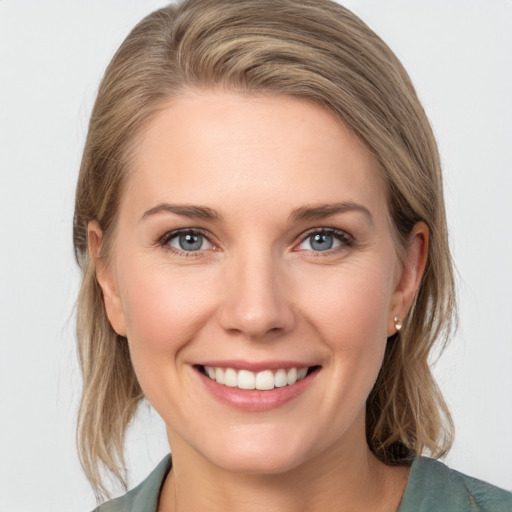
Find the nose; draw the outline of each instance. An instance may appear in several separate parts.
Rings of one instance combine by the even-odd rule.
[[[273,259],[271,254],[263,252],[248,251],[252,254],[241,255],[229,264],[226,270],[227,275],[224,283],[222,304],[220,308],[219,315],[221,325],[227,332],[242,334],[251,339],[260,339],[288,332],[293,329],[296,319],[294,307],[290,300],[290,289],[287,285],[283,263]]]

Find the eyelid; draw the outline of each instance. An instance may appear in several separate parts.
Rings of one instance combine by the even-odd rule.
[[[199,234],[204,236],[209,239],[210,238],[209,234],[200,228],[181,228],[177,229],[166,231],[163,235],[158,238],[158,243],[163,245],[173,238],[181,234],[189,233],[194,234]]]
[[[198,256],[207,251],[218,249],[218,244],[214,241],[211,233],[201,228],[197,228],[181,228],[168,231],[157,240],[157,245],[160,246],[169,251],[176,254],[183,254],[188,257],[193,256]],[[170,245],[169,242],[181,234],[194,234],[203,236],[214,248],[204,249],[194,251],[184,251]]]
[[[185,254],[188,256],[198,256],[207,251],[212,250],[212,248],[195,251],[184,251],[169,245],[169,241],[181,234],[188,233],[200,235],[204,237],[213,247],[213,250],[219,250],[219,245],[214,239],[213,235],[208,231],[201,228],[181,228],[168,231],[158,238],[157,245],[162,247],[174,253]],[[314,234],[328,234],[333,235],[341,242],[342,246],[322,251],[317,251],[309,250],[309,252],[319,253],[317,255],[332,253],[352,246],[356,243],[354,237],[346,231],[331,227],[317,227],[309,229],[300,235],[299,240],[294,246],[292,250],[302,250],[296,248]]]
[[[338,250],[353,246],[355,243],[355,238],[346,231],[331,227],[318,227],[316,228],[312,228],[308,230],[300,235],[299,241],[296,245],[295,243],[294,250],[313,235],[318,234],[327,234],[334,235],[342,243],[341,247],[334,248],[323,251],[309,251],[321,255],[322,253],[327,254],[334,252]]]

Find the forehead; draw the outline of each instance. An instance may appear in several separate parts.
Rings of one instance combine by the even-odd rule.
[[[241,209],[274,207],[295,208],[301,204],[336,202],[344,200],[363,202],[373,210],[386,209],[384,188],[376,163],[364,145],[330,112],[314,103],[287,96],[267,95],[247,95],[218,91],[194,91],[173,100],[149,123],[139,137],[131,164],[131,170],[123,200],[132,209],[144,210],[160,202],[175,202],[207,205],[219,210],[235,204]]]

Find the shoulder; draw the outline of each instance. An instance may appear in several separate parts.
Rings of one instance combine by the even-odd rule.
[[[158,500],[163,483],[172,466],[170,454],[163,459],[147,478],[136,487],[121,497],[111,500],[97,507],[93,512],[157,512]]]
[[[408,483],[402,501],[399,512],[407,512],[411,511],[420,512],[443,510],[451,510],[463,512],[512,512],[512,493],[499,488],[451,469],[439,461],[424,457],[417,457],[412,465]]]

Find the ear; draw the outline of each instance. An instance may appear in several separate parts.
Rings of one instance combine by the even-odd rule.
[[[411,306],[422,279],[426,266],[428,255],[429,231],[427,225],[423,222],[417,222],[414,226],[409,237],[407,247],[406,261],[402,264],[395,289],[392,298],[387,330],[389,337],[397,332],[394,318],[398,317],[402,320],[404,319]]]
[[[89,256],[94,266],[96,274],[96,278],[102,290],[104,306],[109,320],[116,333],[122,336],[126,336],[126,330],[124,314],[122,304],[117,285],[114,271],[111,265],[101,254],[101,246],[103,234],[98,222],[94,220],[89,222],[88,227],[88,240]]]

